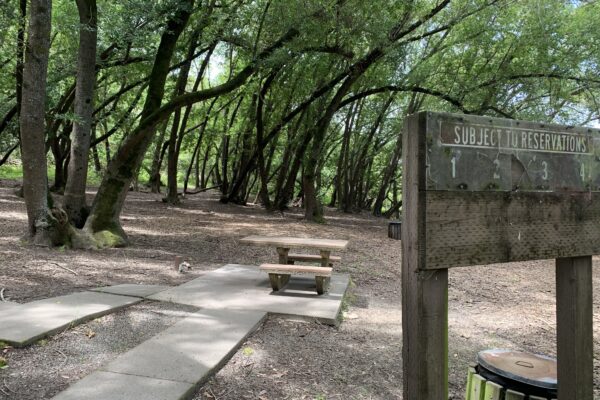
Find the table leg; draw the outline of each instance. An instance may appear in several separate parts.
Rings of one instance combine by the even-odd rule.
[[[269,277],[271,285],[273,291],[278,291],[284,287],[289,282],[290,276],[290,275],[279,274],[273,273],[269,273]]]
[[[331,252],[332,251],[324,250],[320,250],[321,260],[321,266],[324,267],[328,267],[329,265],[329,260]]]
[[[288,264],[288,254],[290,249],[289,248],[277,247],[277,252],[279,256],[279,264]]]

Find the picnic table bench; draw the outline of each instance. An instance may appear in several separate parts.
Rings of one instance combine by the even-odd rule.
[[[306,275],[315,277],[316,288],[317,294],[323,294],[327,289],[332,271],[332,267],[321,267],[296,265],[274,264],[260,264],[260,270],[268,273],[271,285],[273,291],[277,291],[284,287],[289,282],[290,274],[301,275]]]
[[[279,264],[261,264],[260,269],[268,273],[273,291],[277,291],[287,284],[291,274],[298,275],[309,275],[315,277],[317,293],[322,295],[327,287],[332,271],[332,262],[341,260],[340,256],[332,256],[331,251],[345,249],[348,244],[348,240],[342,240],[288,237],[260,236],[255,235],[243,238],[239,241],[242,243],[275,247],[279,258]],[[307,248],[319,250],[319,255],[289,253],[290,248]],[[292,265],[296,261],[308,261],[321,262],[319,267],[314,266]]]

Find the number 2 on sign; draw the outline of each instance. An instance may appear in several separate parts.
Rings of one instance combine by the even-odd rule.
[[[455,156],[451,158],[452,172],[452,178],[456,178],[456,158]]]

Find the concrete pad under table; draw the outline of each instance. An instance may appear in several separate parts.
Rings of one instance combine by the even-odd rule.
[[[127,306],[141,301],[141,299],[104,293],[86,292],[81,292],[32,302],[4,309],[0,315],[0,340],[17,347],[25,346],[68,327],[115,311]]]
[[[242,343],[262,322],[267,313],[253,311],[205,310],[188,317],[124,354],[56,396],[54,400],[90,400],[94,399],[129,400],[178,400],[188,398],[196,388],[210,378],[234,353]]]
[[[313,318],[327,324],[333,325],[337,324],[343,298],[349,284],[349,275],[333,273],[328,292],[322,295],[318,295],[315,290],[315,278],[291,276],[290,281],[284,289],[277,292],[272,291],[269,281],[268,274],[260,271],[259,267],[229,264],[184,284],[148,297],[148,299],[166,301],[209,309],[257,310],[277,314],[290,315],[303,318]]]
[[[144,298],[170,288],[170,286],[162,285],[131,284],[121,284],[112,286],[100,287],[89,290],[93,291],[114,294],[119,295],[137,297]]]

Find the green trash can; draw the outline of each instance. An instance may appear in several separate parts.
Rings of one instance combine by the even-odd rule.
[[[477,363],[475,367],[469,368],[466,396],[466,400],[551,400],[557,398],[557,377],[556,360],[547,356],[512,350],[493,349],[479,352],[477,356]]]

